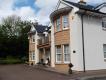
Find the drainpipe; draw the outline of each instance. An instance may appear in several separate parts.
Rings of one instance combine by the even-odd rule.
[[[85,59],[85,50],[84,37],[84,22],[83,18],[84,14],[81,14],[81,18],[82,30],[82,41],[83,53],[83,71],[86,72]]]

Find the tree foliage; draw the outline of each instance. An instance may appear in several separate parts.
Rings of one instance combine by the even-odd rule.
[[[0,25],[0,57],[4,57],[11,56],[22,58],[21,57],[27,56],[28,50],[28,37],[27,33],[29,32],[31,26],[31,22],[27,21],[22,21],[20,17],[16,16],[9,16],[9,17],[2,19],[2,23]]]

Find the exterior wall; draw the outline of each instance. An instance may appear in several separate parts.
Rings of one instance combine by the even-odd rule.
[[[30,57],[31,52],[35,51],[35,43],[32,42],[32,39],[30,35],[29,38],[29,62],[30,66],[33,62],[34,65],[35,63],[34,59],[32,62],[31,57],[31,55]]]
[[[67,30],[57,32],[54,34],[55,38],[55,45],[65,44],[69,44],[70,40],[69,32],[70,30],[69,29]]]
[[[105,32],[106,33],[102,28],[102,22],[101,22],[102,20],[100,18],[88,16],[84,16],[84,42],[85,46],[84,44],[85,48],[85,69],[88,70],[93,70],[106,69],[106,62],[104,60],[103,45],[104,44],[106,44],[106,36]],[[72,14],[74,15],[74,19],[72,21],[70,25],[71,30],[70,34],[71,38],[71,61],[73,65],[74,65],[73,70],[82,71],[83,71],[83,54],[82,47],[83,49],[82,42],[82,31],[81,16],[76,14]],[[75,51],[75,53],[72,52]]]
[[[55,66],[55,70],[56,69],[62,72],[68,72],[69,69],[68,64],[56,64]]]
[[[36,33],[35,36],[35,63],[36,65],[39,61],[39,49],[37,48],[39,36],[38,37],[38,33]]]
[[[55,67],[55,49],[54,36],[54,25],[52,25],[51,30],[51,67]]]
[[[35,35],[35,42],[32,42],[32,39],[30,35],[29,40],[29,64],[33,63],[34,65],[38,63],[39,61],[39,50],[37,48],[37,43],[38,45],[37,41],[38,37],[36,33]],[[31,52],[35,51],[33,52],[35,52],[35,60],[31,60],[30,56]]]
[[[74,9],[71,14],[70,12],[70,19],[71,17],[70,22],[70,28],[71,32],[70,30],[70,35],[71,41],[70,39],[71,44],[70,42],[71,46],[70,44],[71,48],[71,63],[74,65],[72,69],[75,70],[79,71],[83,71],[83,58],[82,45],[82,29],[81,24],[82,26],[81,21],[81,17],[79,15],[75,14],[75,13]]]
[[[35,43],[29,43],[29,49],[30,53],[31,51],[35,51]]]
[[[106,44],[106,31],[102,29],[102,19],[94,17],[84,17],[84,30],[85,44],[85,57],[86,69],[89,70],[105,69],[106,69],[106,62],[104,60],[103,45],[104,44]]]

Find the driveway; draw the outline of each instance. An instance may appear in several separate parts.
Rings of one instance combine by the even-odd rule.
[[[56,73],[54,73],[42,70],[39,70],[33,67],[30,67],[26,65],[0,65],[0,80],[69,80],[71,79],[67,76]]]

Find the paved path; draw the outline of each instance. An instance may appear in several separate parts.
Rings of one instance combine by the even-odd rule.
[[[67,76],[56,73],[54,73],[42,70],[35,69],[34,67],[30,67],[25,65],[0,65],[0,80],[69,80],[71,79]]]

